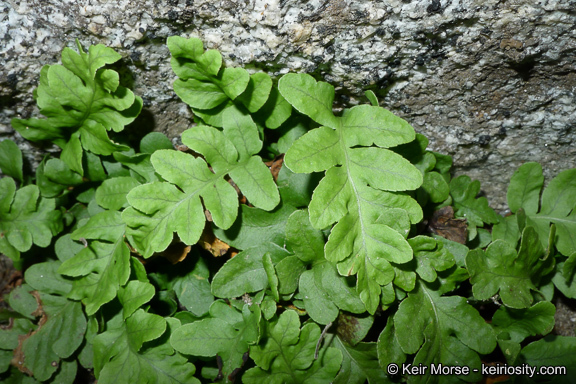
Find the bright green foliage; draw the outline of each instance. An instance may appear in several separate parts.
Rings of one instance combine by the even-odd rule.
[[[30,371],[37,380],[44,381],[50,379],[58,369],[61,359],[69,358],[80,346],[83,340],[86,329],[86,320],[80,303],[69,300],[59,295],[66,295],[73,286],[55,272],[60,264],[59,260],[34,265],[26,271],[25,278],[32,286],[24,286],[10,295],[10,305],[28,318],[41,317],[36,327],[28,320],[19,320],[18,324],[0,335],[0,340],[5,340],[0,344],[16,348],[20,342],[24,358],[19,362]],[[25,330],[35,329],[34,333],[24,338]],[[38,301],[29,294],[33,289],[37,292]],[[18,339],[19,334],[23,339]]]
[[[245,304],[240,312],[220,301],[215,301],[210,308],[210,317],[199,321],[184,325],[176,330],[171,337],[171,345],[179,352],[190,355],[207,357],[220,356],[223,362],[223,374],[226,378],[237,368],[243,364],[243,355],[248,352],[249,346],[257,343],[260,337],[260,327],[261,311],[258,305],[249,306]]]
[[[366,310],[364,305],[349,278],[339,275],[334,265],[325,259],[323,250],[324,238],[320,231],[312,227],[306,211],[295,211],[287,221],[286,243],[294,252],[297,258],[307,264],[312,264],[311,268],[302,273],[299,278],[299,290],[303,297],[304,306],[310,317],[320,324],[327,324],[335,320],[339,313],[339,309],[353,313],[362,313]],[[290,270],[297,270],[295,267]]]
[[[30,281],[29,285],[36,291],[65,296],[71,291],[72,283],[67,279],[58,273],[58,269],[61,264],[59,261],[49,261],[47,262],[39,263],[35,264],[26,270],[25,274],[25,278]]]
[[[559,262],[557,265],[556,272],[552,278],[555,287],[563,293],[567,297],[572,299],[576,298],[576,274],[572,272],[568,273],[569,272],[563,273],[570,269],[565,267],[568,262]],[[572,255],[576,258],[576,253]],[[571,257],[569,260],[573,258]]]
[[[13,320],[12,326],[6,329],[0,328],[0,374],[8,370],[10,363],[13,357],[13,350],[18,347],[18,337],[26,334],[34,330],[36,326],[28,319],[17,318]],[[15,306],[12,304],[18,302],[15,300],[11,300],[11,306]],[[36,306],[37,308],[37,303],[35,301]]]
[[[119,290],[118,294],[118,298],[123,307],[123,318],[125,319],[131,315],[144,304],[151,300],[155,293],[154,286],[149,283],[136,280],[132,280]]]
[[[279,318],[267,323],[266,332],[267,336],[262,339],[259,344],[250,348],[250,356],[258,366],[249,370],[243,375],[243,382],[247,384],[258,383],[288,384],[309,383],[318,384],[332,382],[338,371],[342,360],[342,353],[336,349],[331,347],[322,349],[318,359],[314,359],[315,348],[320,334],[320,328],[315,324],[311,323],[304,325],[300,330],[300,321],[297,314],[293,311],[285,311]]]
[[[284,295],[292,295],[297,289],[300,276],[306,270],[306,266],[297,256],[287,256],[275,265],[275,272],[279,282],[278,289],[279,294]]]
[[[142,138],[140,145],[140,152],[144,154],[151,154],[158,150],[165,149],[173,149],[173,146],[171,140],[163,134],[159,132],[151,132]]]
[[[204,259],[198,258],[192,270],[184,275],[172,279],[173,287],[175,293],[180,303],[195,316],[202,316],[208,313],[210,307],[214,300],[214,296],[212,295],[210,281],[209,283],[210,272]],[[190,254],[188,257],[191,258]]]
[[[428,140],[404,121],[381,107],[374,91],[364,93],[370,103],[333,114],[334,88],[307,75],[287,74],[277,83],[267,74],[226,67],[219,52],[205,49],[200,39],[168,38],[177,95],[192,108],[196,124],[182,134],[183,148],[159,132],[148,133],[134,149],[109,140],[107,131],[121,131],[140,111],[142,101],[120,85],[118,73],[103,67],[120,59],[117,53],[98,44],[79,54],[65,48],[61,64],[43,67],[35,96],[46,119],[12,120],[17,130],[30,139],[50,141],[63,149],[59,159],[46,155],[33,175],[22,170],[22,153],[12,141],[0,142],[0,251],[15,259],[26,280],[4,297],[10,308],[0,308],[0,382],[72,384],[93,374],[98,383],[295,383],[445,383],[480,382],[480,361],[490,364],[501,351],[508,364],[564,365],[569,372],[555,381],[568,383],[574,375],[574,339],[548,335],[554,326],[556,288],[569,298],[576,298],[576,183],[576,170],[562,171],[543,192],[542,168],[536,163],[525,163],[513,176],[507,196],[512,215],[501,219],[479,195],[480,184],[466,176],[451,178],[452,158],[428,150]],[[431,364],[472,368],[470,376],[431,376]],[[402,363],[429,368],[423,375],[403,374]],[[462,241],[462,225],[467,224],[468,240],[465,245],[440,236]],[[132,144],[136,131],[118,141]],[[465,220],[452,221],[449,208]],[[390,364],[396,364],[401,372],[391,375]],[[16,369],[25,367],[33,377]]]
[[[265,254],[269,254],[275,264],[290,254],[284,249],[274,244],[268,243],[267,243],[247,249],[241,252],[233,258],[228,261],[215,275],[212,282],[212,292],[215,296],[223,298],[231,298],[240,296],[246,293],[256,292],[266,288],[268,285],[268,278],[262,260]]]
[[[521,347],[520,343],[526,338],[530,336],[545,335],[552,331],[555,322],[554,318],[555,308],[553,304],[549,302],[540,302],[529,308],[523,309],[513,309],[502,306],[497,310],[492,319],[492,325],[497,335],[498,343],[509,363],[513,363],[520,352]]]
[[[505,331],[510,339],[519,343],[529,336],[544,335],[548,334],[554,328],[554,317],[555,309],[553,304],[549,302],[540,302],[529,308],[523,309],[514,309],[503,306],[498,309],[492,319],[492,325],[497,333],[500,335]]]
[[[222,70],[222,58],[219,52],[215,50],[204,51],[202,42],[198,39],[186,39],[178,37],[171,37],[167,43],[172,55],[172,68],[179,78],[174,84],[175,91],[183,100],[193,108],[204,110],[214,108],[230,99],[234,99],[246,89],[250,80],[249,74],[241,68],[226,68]],[[271,84],[267,87],[269,93]]]
[[[564,264],[563,268],[561,269],[563,277],[568,280],[572,278],[576,272],[576,252],[569,256],[569,257]]]
[[[103,162],[110,177],[130,177],[139,183],[147,183],[161,180],[155,172],[154,168],[150,160],[152,154],[156,151],[163,149],[173,149],[173,145],[167,137],[158,132],[152,132],[143,137],[140,143],[141,153],[135,153],[133,149],[125,152],[115,152],[113,155],[117,163],[111,162]],[[99,203],[112,204],[109,209],[113,209],[121,203],[123,207],[125,202],[125,197],[129,190],[125,183],[134,183],[125,179],[112,182],[108,181],[113,185],[102,185],[103,191],[99,192],[97,199]]]
[[[81,304],[59,296],[41,293],[42,308],[48,321],[39,328],[36,333],[23,342],[23,351],[25,356],[24,365],[34,373],[35,378],[42,381],[49,379],[56,370],[61,359],[67,358],[75,352],[82,342],[86,327],[86,321],[82,311]],[[55,364],[46,364],[46,361],[57,363]]]
[[[33,289],[27,284],[25,284],[18,287],[11,291],[8,297],[7,301],[12,309],[17,312],[24,317],[28,319],[34,319],[35,317],[32,313],[36,311],[38,304],[36,298],[29,292]]]
[[[361,313],[365,311],[365,307],[350,281],[337,273],[336,268],[323,257],[324,238],[321,232],[311,226],[306,211],[296,211],[288,219],[286,224],[285,244],[294,253],[293,257],[285,249],[273,244],[246,249],[227,262],[217,273],[212,282],[212,291],[217,297],[228,298],[236,297],[248,292],[256,292],[269,287],[284,295],[292,294],[298,288],[302,296],[304,307],[312,319],[322,324],[326,324],[336,319],[340,309],[354,313]],[[305,264],[312,264],[312,269],[306,270]],[[269,259],[267,271],[267,256]]]
[[[272,81],[266,73],[257,73],[250,75],[242,68],[222,68],[222,58],[220,53],[215,50],[204,51],[202,41],[196,38],[185,39],[181,37],[174,36],[167,39],[167,44],[172,55],[171,65],[173,70],[179,78],[174,83],[174,89],[177,95],[192,108],[196,115],[200,117],[205,123],[221,128],[225,123],[225,114],[228,109],[237,108],[254,113],[264,108],[263,116],[264,124],[269,128],[277,128],[291,115],[291,107],[278,92],[276,89],[272,89]]]
[[[501,240],[507,241],[511,247],[516,247],[520,238],[520,230],[518,224],[518,219],[515,215],[511,215],[501,219],[499,223],[493,226],[492,231],[492,241]]]
[[[300,278],[299,285],[300,292],[304,295],[303,299],[305,308],[312,319],[321,324],[326,324],[335,320],[339,312],[339,309],[354,313],[362,313],[366,310],[358,294],[353,288],[351,282],[344,277],[340,276],[333,265],[326,261],[321,261],[313,266],[313,268],[303,273]]]
[[[431,283],[437,279],[437,272],[445,271],[455,264],[454,256],[444,247],[442,242],[423,236],[418,236],[408,240],[413,250],[415,259],[417,264],[415,271],[422,280]]]
[[[518,364],[527,364],[531,367],[536,367],[537,369],[541,367],[563,367],[567,370],[564,373],[550,376],[555,384],[571,384],[576,374],[576,354],[573,353],[576,348],[576,338],[562,336],[550,335],[542,339],[532,343],[523,348],[519,357]],[[527,381],[523,378],[525,382],[535,382],[533,381]]]
[[[273,243],[282,246],[285,241],[285,231],[286,221],[295,209],[293,206],[281,203],[281,205],[269,212],[257,208],[241,205],[239,219],[228,230],[224,230],[214,227],[214,232],[216,236],[237,249],[245,250],[259,243]]]
[[[551,223],[555,224],[556,228],[555,244],[559,252],[565,256],[569,256],[576,251],[576,211],[576,169],[563,171],[551,181],[544,191],[539,199],[544,180],[541,166],[537,163],[526,163],[519,168],[512,177],[508,191],[508,203],[512,212],[517,214],[521,208],[526,216],[527,225],[533,226],[536,230],[544,247],[546,247]]]
[[[300,210],[293,213],[288,219],[286,225],[286,239],[287,245],[299,259],[306,263],[315,262],[320,262],[323,260],[324,246],[325,241],[322,232],[312,227],[309,219],[308,212],[304,210]]]
[[[450,188],[448,183],[450,180],[450,171],[452,163],[450,156],[446,158],[439,154],[427,150],[429,142],[427,138],[420,134],[416,134],[415,140],[409,143],[401,145],[394,150],[403,156],[407,159],[419,169],[423,176],[423,182],[416,195],[418,201],[423,207],[429,203],[442,203],[448,200],[450,195]]]
[[[394,318],[395,339],[404,354],[416,354],[414,361],[415,366],[421,363],[428,366],[433,363],[456,366],[466,365],[472,368],[480,369],[480,360],[476,352],[483,354],[490,353],[496,345],[495,333],[474,308],[467,304],[466,299],[458,296],[442,297],[437,290],[425,284],[418,284],[415,290],[408,294],[407,298],[402,301]],[[426,382],[430,379],[429,370],[425,376],[409,376],[409,382],[420,383]],[[465,381],[475,382],[480,379],[479,374],[473,374],[460,378]],[[440,377],[441,382],[458,382],[454,376]]]
[[[175,319],[166,320],[160,316],[147,313],[140,308],[123,322],[118,316],[109,323],[106,331],[98,335],[94,340],[94,370],[99,383],[105,384],[126,383],[137,383],[148,382],[162,384],[183,383],[200,383],[193,376],[196,368],[171,347],[167,339],[171,333],[180,327],[180,322]]]
[[[278,291],[279,281],[278,276],[271,257],[269,253],[263,254],[262,262],[266,275],[268,281],[268,285],[270,289],[272,296],[276,302],[280,302],[279,289]]]
[[[138,181],[132,177],[126,176],[121,177],[117,177],[105,180],[102,184],[96,191],[96,196],[95,194],[96,202],[103,208],[113,210],[119,210],[128,205],[126,195],[134,188],[140,185]]]
[[[399,155],[387,149],[413,140],[415,136],[414,130],[409,124],[382,108],[371,106],[358,106],[344,112],[343,117],[335,117],[332,112],[332,102],[334,98],[334,88],[327,83],[317,82],[309,75],[287,74],[279,81],[279,91],[298,110],[323,126],[310,131],[296,141],[288,151],[285,158],[286,164],[292,171],[303,173],[326,171],[325,176],[315,190],[309,207],[311,224],[319,230],[335,224],[325,248],[326,257],[329,261],[339,263],[338,270],[343,275],[358,275],[357,289],[369,312],[374,313],[379,302],[381,286],[393,281],[394,271],[389,262],[404,263],[412,260],[412,252],[404,237],[408,231],[407,227],[398,232],[379,220],[391,208],[405,209],[411,223],[421,221],[422,215],[420,207],[409,196],[393,192],[417,189],[422,183],[422,175],[415,167]]]
[[[89,245],[81,250],[71,258],[65,261],[60,267],[58,272],[66,276],[77,277],[73,281],[73,289],[69,297],[76,300],[83,300],[87,314],[92,315],[103,305],[116,297],[119,287],[123,286],[128,280],[130,272],[130,253],[127,245],[124,241],[123,235],[125,230],[125,225],[122,221],[119,213],[114,211],[105,211],[92,217],[85,225],[74,232],[72,236],[74,240],[90,240]]]
[[[534,302],[531,291],[536,289],[541,278],[551,271],[553,260],[545,257],[543,248],[533,227],[526,227],[523,232],[521,245],[517,252],[507,241],[497,240],[490,245],[485,252],[480,249],[476,249],[469,252],[466,258],[466,265],[470,274],[474,297],[480,300],[485,300],[498,293],[499,293],[503,303],[511,308],[527,308]]]
[[[29,185],[16,190],[16,185],[12,178],[7,177],[0,180],[0,251],[16,261],[20,256],[20,252],[27,252],[34,243],[41,247],[46,247],[50,244],[52,237],[62,230],[61,212],[55,209],[55,200],[40,197],[39,190],[36,185]]]
[[[66,163],[59,159],[54,158],[50,159],[45,158],[36,170],[36,182],[43,197],[57,197],[63,194],[68,188],[68,187],[80,185],[83,181],[81,175],[72,171]]]
[[[430,200],[434,203],[440,203],[446,200],[449,196],[449,187],[447,183],[441,174],[432,170],[431,172],[426,172],[423,176],[423,182],[422,187],[424,191],[428,194]]]
[[[510,182],[507,193],[508,204],[511,211],[515,213],[521,208],[528,214],[532,215],[538,212],[541,189],[544,183],[544,179],[541,166],[537,163],[530,162],[524,164],[516,170]]]
[[[47,65],[42,68],[40,76],[40,84],[34,94],[41,113],[48,119],[12,119],[12,126],[24,137],[33,141],[50,140],[62,148],[61,159],[75,172],[83,174],[82,155],[83,149],[99,155],[109,155],[116,151],[129,149],[109,139],[107,131],[119,132],[138,115],[142,106],[142,100],[125,87],[119,85],[119,76],[116,71],[101,68],[118,60],[122,57],[113,50],[102,45],[91,46],[87,54],[77,42],[79,54],[69,48],[64,49],[62,55],[62,65]]]
[[[17,144],[10,140],[5,140],[0,142],[0,170],[4,175],[9,176],[21,182],[24,180],[23,175],[23,169],[22,171],[23,164],[22,153],[20,149]]]
[[[367,91],[365,91],[364,94],[370,102],[372,106],[379,106],[379,103],[377,98],[373,91],[369,90]]]
[[[480,191],[480,182],[477,180],[471,181],[470,177],[464,175],[454,178],[450,183],[450,193],[452,197],[456,217],[465,218],[467,221],[470,240],[476,237],[476,227],[483,226],[484,223],[493,224],[497,223],[500,219],[493,209],[488,206],[488,200],[484,197],[476,198]]]
[[[406,355],[399,344],[395,330],[394,321],[394,317],[388,317],[386,325],[384,329],[380,334],[377,343],[377,353],[380,366],[383,370],[386,370],[389,364],[396,364],[400,365],[406,361]]]
[[[279,195],[270,173],[259,156],[255,155],[262,147],[257,128],[250,117],[231,107],[224,115],[224,131],[208,126],[199,126],[185,131],[182,137],[183,143],[195,151],[203,155],[206,161],[181,152],[166,150],[156,151],[151,158],[155,171],[168,181],[146,184],[133,189],[126,197],[131,206],[123,212],[123,219],[129,226],[127,234],[132,244],[146,257],[166,249],[173,239],[173,232],[177,232],[180,239],[187,244],[195,244],[199,239],[205,224],[204,211],[200,197],[211,214],[214,224],[221,228],[226,229],[232,225],[237,215],[238,205],[236,190],[223,178],[228,174],[252,204],[261,209],[272,210],[279,202]],[[212,171],[208,167],[207,162],[211,165]]]
[[[253,246],[255,242],[262,243],[271,242],[283,246],[286,240],[285,231],[288,218],[297,208],[309,205],[312,194],[312,186],[317,184],[317,175],[303,174],[295,174],[285,167],[281,167],[277,181],[278,189],[281,196],[281,202],[274,210],[269,212],[244,205],[240,206],[240,218],[227,230],[222,230],[213,226],[215,236],[238,249],[245,249]],[[325,244],[322,240],[322,249]]]
[[[342,367],[333,382],[335,384],[364,384],[367,379],[370,384],[384,384],[392,382],[388,378],[384,370],[379,367],[376,349],[376,343],[360,343],[354,346],[342,341],[338,336],[334,336],[330,345],[340,350],[343,356]]]

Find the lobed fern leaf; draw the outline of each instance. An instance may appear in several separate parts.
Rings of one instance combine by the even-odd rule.
[[[231,108],[238,108],[244,111],[252,113],[259,112],[260,122],[268,128],[274,129],[279,127],[291,114],[292,108],[273,86],[270,76],[264,73],[257,73],[250,75],[244,68],[222,68],[222,56],[217,50],[204,51],[202,40],[195,38],[186,39],[176,36],[168,38],[167,44],[172,55],[171,64],[173,70],[179,78],[174,83],[174,89],[177,95],[192,108],[196,116],[200,117],[204,123],[221,128],[225,124],[223,121],[225,112]]]
[[[383,108],[372,106],[358,106],[345,111],[341,118],[332,114],[332,102],[334,98],[334,89],[330,84],[315,81],[311,76],[302,74],[287,74],[279,81],[279,90],[292,106],[323,126],[310,131],[295,142],[286,154],[285,163],[293,172],[304,173],[327,171],[315,190],[309,208],[311,224],[318,229],[323,229],[335,224],[325,247],[325,257],[330,261],[338,263],[338,269],[341,275],[357,275],[357,289],[369,312],[373,314],[378,306],[381,288],[394,280],[394,270],[391,263],[405,263],[413,259],[412,250],[406,240],[409,228],[405,226],[398,231],[392,228],[386,217],[394,207],[394,218],[399,212],[413,224],[422,219],[422,211],[417,202],[408,195],[398,192],[417,189],[422,183],[422,173],[400,155],[387,149],[414,140],[415,132],[409,124]]]
[[[62,55],[62,65],[47,65],[42,68],[40,75],[40,85],[35,91],[34,95],[41,113],[47,117],[46,119],[12,119],[12,125],[22,136],[31,141],[50,140],[62,148],[61,159],[74,171],[80,174],[84,172],[82,161],[83,149],[99,155],[109,155],[117,151],[128,150],[126,146],[117,144],[109,139],[107,132],[111,130],[118,132],[135,119],[142,107],[142,99],[134,94],[128,89],[120,85],[118,73],[110,69],[102,69],[104,65],[114,63],[122,57],[113,50],[100,44],[89,47],[88,53],[84,52],[79,42],[77,42],[79,54],[68,48],[64,49]]]
[[[127,235],[133,245],[146,257],[166,249],[172,240],[173,232],[177,232],[181,240],[187,244],[196,244],[206,223],[201,198],[215,225],[226,230],[234,223],[238,213],[237,191],[224,178],[230,176],[243,193],[254,206],[266,210],[272,210],[280,201],[278,190],[268,169],[257,154],[262,147],[257,128],[251,118],[235,108],[230,108],[225,114],[223,131],[213,127],[201,125],[185,131],[182,136],[183,143],[196,152],[202,154],[206,160],[185,153],[169,150],[157,150],[150,159],[156,172],[166,180],[145,184],[135,188],[128,193],[127,199],[131,206],[124,211],[122,215],[124,221],[128,224]]]
[[[551,180],[548,186],[542,191],[544,180],[541,166],[537,163],[530,162],[523,165],[516,171],[511,180],[507,195],[510,208],[513,213],[518,214],[522,209],[526,216],[526,224],[534,227],[539,237],[543,247],[548,247],[547,242],[551,224],[556,225],[556,234],[554,242],[559,252],[566,257],[576,252],[576,239],[574,235],[576,231],[576,169],[570,169],[559,173],[555,178]],[[515,242],[520,237],[517,231]]]
[[[28,185],[17,190],[14,180],[9,177],[0,179],[0,252],[5,254],[15,260],[20,259],[20,252],[27,252],[33,244],[43,247],[49,246],[53,236],[62,231],[62,216],[61,211],[55,209],[55,201],[51,199],[41,198],[39,188],[35,185]]]

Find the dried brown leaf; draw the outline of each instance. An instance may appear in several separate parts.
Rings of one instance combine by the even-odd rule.
[[[432,233],[445,238],[449,240],[457,242],[465,245],[467,236],[467,226],[466,219],[454,219],[454,211],[452,206],[446,206],[434,212],[433,216],[428,224],[428,230]]]
[[[277,181],[278,175],[283,163],[284,155],[285,154],[281,154],[277,156],[271,161],[265,163],[268,167],[270,170],[273,177],[274,181]]]
[[[173,241],[166,250],[160,253],[161,256],[169,260],[172,264],[176,264],[184,260],[191,250],[191,246],[183,243],[179,241]]]
[[[27,333],[27,334],[18,336],[18,344],[17,348],[13,352],[13,357],[11,361],[12,365],[22,372],[30,376],[33,376],[33,373],[24,365],[25,357],[23,350],[23,344],[25,340],[26,340],[39,331],[43,325],[47,322],[48,318],[46,314],[43,309],[42,303],[40,297],[39,292],[35,291],[29,292],[34,296],[38,304],[37,309],[31,314],[37,317],[41,315],[41,317],[38,323],[38,327],[33,331]]]
[[[201,247],[208,251],[216,257],[220,257],[227,254],[231,247],[226,243],[217,238],[214,234],[212,230],[210,225],[206,225],[198,243]]]

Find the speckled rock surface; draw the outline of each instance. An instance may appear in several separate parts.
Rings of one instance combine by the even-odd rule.
[[[567,298],[559,294],[554,300],[554,303],[556,307],[554,333],[558,335],[576,337],[576,300]]]
[[[562,170],[576,166],[576,1],[570,0],[345,0],[313,0],[304,2],[293,0],[129,0],[106,1],[82,0],[0,0],[0,139],[15,136],[8,121],[15,116],[28,117],[35,111],[32,95],[42,65],[57,62],[63,46],[72,46],[76,37],[84,45],[103,43],[116,49],[124,58],[118,67],[127,84],[145,99],[145,111],[134,129],[163,131],[174,138],[192,122],[192,115],[171,89],[173,79],[165,39],[170,35],[197,36],[204,40],[207,47],[220,49],[228,66],[242,65],[277,76],[291,71],[306,72],[336,85],[340,107],[365,102],[363,91],[370,88],[379,96],[381,104],[411,122],[415,129],[429,137],[431,148],[453,156],[457,174],[465,173],[482,181],[483,189],[494,207],[504,210],[506,185],[512,173],[521,163],[532,160],[542,162],[548,179]],[[27,156],[39,158],[40,151],[26,143]]]

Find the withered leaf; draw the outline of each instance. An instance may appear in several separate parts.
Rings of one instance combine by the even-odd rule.
[[[210,225],[206,225],[198,243],[199,243],[201,247],[208,251],[216,257],[224,256],[228,251],[230,249],[230,245],[219,239],[215,236],[212,230]]]
[[[43,309],[42,304],[39,293],[36,291],[31,291],[32,296],[37,300],[38,306],[36,310],[31,314],[36,317],[42,316],[38,322],[38,326],[35,330],[31,331],[26,334],[18,336],[18,344],[17,348],[13,352],[13,358],[11,361],[11,365],[12,365],[22,372],[32,377],[33,373],[25,364],[25,355],[23,349],[23,342],[33,335],[37,333],[40,329],[47,321],[47,317]]]
[[[462,244],[466,244],[467,232],[467,226],[466,219],[454,219],[454,210],[452,206],[446,206],[434,212],[432,217],[428,224],[428,230],[432,233],[452,241]]]
[[[336,332],[341,339],[353,346],[357,344],[365,338],[373,324],[374,320],[374,316],[357,315],[345,312],[340,312],[337,319]]]
[[[181,242],[173,241],[168,247],[165,251],[161,252],[161,256],[169,260],[172,264],[176,264],[184,260],[190,251],[192,247]]]
[[[283,164],[284,154],[280,154],[270,161],[265,163],[269,168],[273,177],[274,181],[277,181],[278,176],[279,172],[282,167]]]

